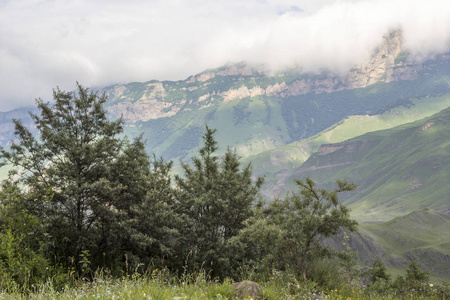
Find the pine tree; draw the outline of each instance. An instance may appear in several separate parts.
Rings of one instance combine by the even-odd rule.
[[[221,161],[213,154],[218,148],[213,136],[216,131],[206,127],[206,131],[203,136],[204,146],[199,150],[200,157],[192,157],[192,165],[183,163],[184,177],[176,176],[177,192],[177,210],[183,221],[183,225],[180,229],[181,235],[180,239],[181,249],[179,256],[190,269],[203,268],[207,271],[212,271],[212,276],[222,276],[229,274],[234,262],[235,255],[230,239],[238,234],[239,230],[245,226],[243,222],[252,215],[252,207],[258,195],[260,187],[264,180],[259,177],[254,184],[251,178],[251,166],[249,165],[242,170],[236,153],[228,149]]]

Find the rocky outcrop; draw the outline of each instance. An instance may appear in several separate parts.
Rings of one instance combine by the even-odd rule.
[[[229,91],[219,94],[223,97],[223,101],[226,102],[238,99],[241,99],[249,97],[254,97],[260,95],[266,94],[265,90],[259,87],[260,86],[249,89],[245,86],[241,86],[240,88],[236,89],[230,89]]]
[[[209,70],[179,82],[150,82],[142,86],[115,86],[108,92],[114,103],[109,106],[109,112],[118,117],[122,116],[128,121],[134,122],[172,116],[182,109],[186,111],[209,107],[213,101],[220,99],[227,102],[264,95],[282,98],[303,95],[311,93],[320,94],[358,88],[363,88],[378,82],[388,82],[402,80],[415,80],[423,67],[408,60],[408,54],[403,50],[401,33],[397,31],[386,36],[367,64],[356,66],[345,75],[340,75],[331,73],[313,74],[279,74],[273,77],[265,74],[263,66],[253,67],[243,63],[230,65],[214,70]],[[285,76],[298,78],[287,83],[283,80]],[[267,81],[272,82],[268,86]]]
[[[259,299],[259,296],[262,291],[262,286],[257,283],[250,281],[244,281],[240,282],[233,284],[233,285],[235,292],[236,297],[239,299],[248,299],[250,298],[255,299]]]
[[[388,37],[384,37],[381,45],[367,64],[354,67],[345,77],[330,73],[325,74],[305,76],[306,78],[296,80],[289,84],[285,84],[284,82],[271,85],[264,89],[256,87],[251,90],[258,90],[257,95],[271,95],[283,97],[302,95],[310,93],[329,93],[348,89],[363,88],[380,81],[385,82],[416,79],[421,66],[407,61],[407,53],[403,52],[401,36],[400,32],[393,32]],[[227,101],[252,97],[250,92],[242,87],[238,89],[231,89],[223,93],[224,100]]]
[[[155,119],[163,117],[167,117],[175,115],[180,109],[178,106],[173,106],[169,103],[164,102],[155,100],[150,100],[146,99],[133,102],[124,101],[108,107],[108,111],[112,114],[116,116],[121,116],[125,119],[131,122],[143,121],[147,121],[151,119]]]

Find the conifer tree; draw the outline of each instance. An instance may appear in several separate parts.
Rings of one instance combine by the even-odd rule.
[[[141,209],[154,176],[141,137],[131,143],[120,136],[123,132],[123,120],[109,121],[104,106],[107,98],[77,84],[77,92],[66,92],[56,89],[53,94],[54,100],[52,104],[37,100],[40,115],[30,114],[40,135],[36,137],[18,120],[14,120],[16,140],[9,149],[1,149],[1,155],[4,163],[11,163],[21,171],[21,182],[32,196],[26,204],[29,211],[40,218],[45,227],[46,250],[51,256],[65,264],[71,264],[76,267],[80,275],[84,275],[79,261],[90,262],[92,271],[98,266],[110,267],[118,261],[123,260],[123,249],[133,230],[128,220],[139,216],[134,212]]]
[[[180,240],[181,250],[179,254],[184,263],[190,268],[203,268],[207,271],[212,271],[212,276],[223,276],[230,273],[236,257],[230,239],[238,234],[239,230],[244,227],[244,221],[252,215],[252,207],[258,195],[260,187],[264,180],[259,177],[254,184],[251,178],[251,165],[247,166],[241,170],[239,159],[234,151],[228,149],[221,161],[214,154],[218,147],[213,135],[216,131],[206,127],[206,131],[203,136],[204,146],[199,150],[200,157],[192,157],[192,165],[183,163],[184,177],[176,176],[177,191],[176,195],[177,201],[177,210],[183,220],[183,225],[180,229],[181,236]]]
[[[179,226],[179,220],[173,209],[174,204],[174,200],[170,174],[172,162],[165,162],[162,158],[158,159],[153,155],[153,160],[145,175],[145,186],[142,190],[142,202],[137,205],[133,205],[129,207],[129,213],[123,221],[123,225],[127,228],[129,235],[122,248],[126,251],[128,261],[135,265],[141,264],[142,266],[147,267],[149,263],[158,264],[162,267],[170,266],[170,262],[162,262],[167,258],[171,258],[174,254],[176,243],[178,236],[177,226]]]

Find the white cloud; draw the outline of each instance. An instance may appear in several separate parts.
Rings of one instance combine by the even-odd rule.
[[[450,3],[446,0],[320,0],[316,1],[302,0],[192,0],[114,1],[60,0],[2,0],[0,4],[0,104],[0,111],[24,105],[32,105],[35,97],[50,99],[52,88],[59,86],[63,89],[73,89],[76,81],[89,86],[101,86],[119,82],[144,81],[154,79],[179,80],[208,68],[214,68],[229,62],[246,60],[255,63],[264,63],[274,69],[282,69],[295,63],[310,71],[325,69],[341,71],[366,60],[385,34],[391,29],[401,27],[404,33],[406,46],[417,55],[426,56],[434,52],[450,51]]]

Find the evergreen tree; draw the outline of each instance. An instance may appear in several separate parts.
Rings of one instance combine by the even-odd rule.
[[[78,84],[76,92],[66,92],[56,89],[53,94],[55,100],[52,104],[37,100],[40,115],[31,114],[40,135],[35,138],[19,120],[14,120],[15,132],[18,141],[12,143],[10,150],[2,149],[1,153],[4,163],[11,163],[21,171],[21,182],[29,191],[32,196],[26,204],[28,211],[40,218],[45,226],[46,247],[53,259],[61,260],[62,263],[75,265],[80,275],[84,274],[81,261],[92,263],[91,270],[101,265],[110,267],[118,261],[124,259],[122,248],[130,238],[132,228],[127,220],[136,216],[135,211],[140,209],[145,198],[152,178],[149,159],[144,150],[144,145],[140,137],[131,143],[119,136],[123,133],[123,120],[108,121],[104,105],[107,99],[104,94],[100,96]]]
[[[212,271],[212,276],[221,276],[228,275],[235,265],[236,254],[230,241],[244,226],[244,221],[252,216],[252,207],[258,195],[259,189],[263,182],[263,178],[259,178],[253,184],[250,164],[241,170],[239,159],[234,151],[228,149],[221,161],[213,154],[218,148],[213,136],[216,131],[206,127],[206,131],[203,136],[204,146],[199,150],[200,157],[192,157],[192,165],[182,163],[185,177],[175,176],[177,188],[177,210],[184,222],[180,230],[180,250],[179,257],[182,263],[186,263],[189,269],[203,268],[207,271]]]
[[[369,269],[369,270],[365,273],[370,275],[370,281],[372,284],[381,279],[381,280],[385,280],[387,282],[391,281],[390,280],[390,276],[387,272],[387,269],[379,258],[376,258],[373,263],[373,267]]]
[[[171,186],[170,171],[172,166],[172,162],[165,162],[162,158],[157,159],[153,156],[153,160],[145,175],[145,186],[142,190],[142,196],[143,201],[137,205],[130,206],[128,215],[123,221],[124,227],[129,231],[129,236],[125,241],[123,248],[126,252],[128,261],[135,266],[139,264],[147,267],[150,263],[160,265],[161,267],[170,266],[170,262],[164,261],[165,258],[171,258],[174,254],[178,233],[177,228],[179,224],[178,216],[174,212],[174,203],[173,190]],[[130,168],[131,171],[136,168]]]

